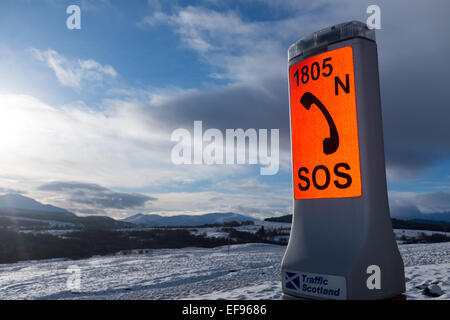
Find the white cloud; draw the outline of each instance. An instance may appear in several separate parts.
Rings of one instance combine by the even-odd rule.
[[[162,12],[158,11],[156,11],[150,15],[145,17],[142,21],[138,23],[138,26],[146,26],[144,25],[153,26],[163,22],[167,22],[170,18],[170,17]]]
[[[33,178],[43,181],[56,180],[93,181],[104,185],[139,186],[149,184],[167,173],[159,169],[170,160],[169,153],[165,156],[164,149],[169,147],[165,140],[165,133],[152,124],[152,120],[142,116],[141,106],[137,103],[129,102],[110,101],[103,111],[96,111],[75,105],[56,107],[48,105],[33,97],[25,95],[6,94],[0,96],[0,144],[3,150],[0,161],[4,171],[13,176]]]
[[[188,184],[203,180],[213,182],[237,174],[243,174],[249,171],[248,166],[208,166],[204,165],[178,166],[173,165],[170,159],[170,151],[174,144],[170,139],[170,129],[167,123],[148,111],[151,106],[134,101],[107,100],[101,110],[88,109],[83,103],[56,107],[47,104],[31,96],[12,94],[0,94],[0,143],[2,150],[0,157],[0,166],[6,175],[0,176],[0,186],[4,188],[28,190],[31,196],[38,194],[44,202],[49,196],[32,190],[42,184],[51,181],[79,181],[85,183],[94,183],[110,188],[153,188],[183,189]]]
[[[285,50],[281,45],[279,36],[282,32],[278,26],[278,22],[271,23],[261,22],[244,22],[239,15],[232,11],[220,12],[200,7],[189,6],[184,8],[179,8],[172,16],[158,10],[143,20],[147,25],[152,26],[158,23],[168,23],[180,36],[183,44],[199,53],[203,61],[218,69],[210,73],[212,77],[228,79],[237,82],[251,83],[263,77],[282,76],[285,65]]]
[[[151,208],[148,213],[156,213],[164,215],[185,214],[198,214],[216,212],[234,212],[244,214],[258,218],[261,218],[291,214],[291,192],[279,193],[270,191],[262,192],[251,194],[241,192],[236,194],[224,193],[215,191],[197,192],[179,192],[156,194],[153,195],[158,199]]]
[[[266,192],[270,190],[270,186],[262,182],[256,177],[252,177],[245,179],[237,179],[221,181],[218,183],[212,186],[214,190],[224,190],[234,192],[242,192],[251,193]]]
[[[59,181],[55,181],[50,183],[45,183],[36,189],[50,202],[57,205],[59,204],[70,211],[77,213],[102,214],[106,212],[120,212],[126,210],[139,210],[143,208],[147,202],[158,200],[150,196],[137,193],[130,193],[113,191],[99,185],[90,183],[69,182]]]
[[[116,70],[110,65],[102,65],[93,59],[72,61],[68,59],[54,50],[50,49],[45,51],[41,51],[35,48],[30,48],[32,55],[37,59],[44,62],[54,71],[57,78],[62,85],[74,88],[82,88],[83,82],[100,83],[108,79],[115,78],[117,74]]]
[[[450,212],[450,192],[446,191],[420,192],[412,192],[391,191],[389,194],[389,199],[391,207],[395,208],[400,207],[414,207],[418,209],[421,213],[446,213]]]

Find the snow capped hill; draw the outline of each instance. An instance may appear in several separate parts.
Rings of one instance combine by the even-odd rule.
[[[132,223],[138,225],[150,227],[171,226],[196,226],[208,224],[221,224],[234,221],[238,222],[249,221],[257,221],[257,219],[251,217],[229,212],[231,213],[212,213],[201,215],[187,215],[167,216],[163,216],[155,214],[137,214],[124,219],[121,221]]]
[[[22,210],[43,212],[54,213],[60,213],[74,215],[65,209],[54,206],[47,204],[43,204],[31,198],[23,196],[19,194],[7,194],[5,195],[0,195],[0,209],[11,210]]]
[[[39,227],[39,229],[57,227],[78,228],[83,228],[87,227],[91,228],[108,229],[133,227],[133,225],[129,223],[118,221],[107,216],[79,216],[65,209],[47,204],[43,204],[31,198],[23,196],[19,194],[8,194],[4,195],[0,195],[0,227],[11,225],[18,227],[28,228]]]

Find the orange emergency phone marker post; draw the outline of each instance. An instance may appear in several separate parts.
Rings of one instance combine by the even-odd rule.
[[[349,46],[320,54],[300,62],[289,69],[291,112],[293,166],[294,176],[294,199],[354,197],[361,196],[361,185],[355,91],[352,47]]]
[[[333,299],[384,299],[396,296],[405,290],[403,263],[396,244],[391,224],[387,197],[377,53],[374,31],[368,29],[365,24],[355,21],[334,26],[317,32],[293,44],[289,49],[289,88],[293,179],[294,208],[293,221],[290,239],[282,264],[282,288],[286,295],[302,297]]]

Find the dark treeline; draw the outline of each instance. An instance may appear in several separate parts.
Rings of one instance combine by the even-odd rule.
[[[189,247],[202,247],[206,248],[234,244],[256,242],[275,243],[280,244],[280,242],[267,240],[264,235],[238,231],[228,227],[230,232],[230,238],[220,238],[208,237],[204,234],[196,235],[185,229],[160,229],[138,230],[103,230],[87,229],[68,233],[63,236],[37,233],[26,233],[8,228],[0,228],[0,263],[10,263],[25,260],[32,260],[58,258],[80,259],[98,255],[112,254],[121,251],[140,249],[180,248]]]
[[[403,234],[400,238],[401,241],[405,244],[427,243],[429,243],[450,242],[450,237],[445,234],[433,233],[429,235],[422,232],[423,233],[420,233],[418,237],[409,237]]]
[[[230,239],[234,240],[237,243],[260,243],[281,244],[285,244],[285,241],[274,240],[273,237],[279,235],[285,235],[287,234],[277,230],[266,231],[262,225],[255,234],[253,233],[237,230],[233,228],[227,227],[222,228],[222,231],[227,232],[229,235]]]
[[[124,250],[137,249],[170,248],[179,248],[192,246],[205,247],[213,247],[227,244],[226,239],[206,238],[203,236],[192,235],[188,230],[159,230],[137,231],[85,230],[72,232],[63,237],[46,234],[23,233],[4,228],[6,229],[0,229],[0,263],[9,263],[24,260],[31,260],[57,258],[63,258],[78,259],[90,257],[94,255],[101,255],[110,254]]]
[[[450,232],[450,223],[444,222],[434,222],[426,220],[407,220],[391,219],[392,223],[394,229],[403,229],[422,230],[437,231],[446,232]]]
[[[450,223],[443,221],[419,220],[404,220],[392,218],[392,225],[394,229],[403,229],[424,230],[435,231],[450,232]],[[275,222],[279,222],[292,223],[292,215],[284,215],[286,216],[268,218],[264,219],[266,221]]]
[[[199,225],[191,226],[182,225],[178,226],[151,226],[151,228],[156,228],[165,229],[169,228],[186,229],[204,228],[219,227],[223,226],[228,227],[234,227],[250,225],[254,225],[254,221],[248,220],[246,221],[242,221],[240,222],[236,221],[232,221],[220,223],[208,224]]]

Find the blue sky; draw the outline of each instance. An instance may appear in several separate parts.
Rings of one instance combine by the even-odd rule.
[[[0,160],[0,192],[21,192],[40,201],[60,206],[81,214],[105,214],[115,217],[124,217],[138,212],[172,214],[232,211],[260,217],[289,214],[292,206],[289,137],[286,54],[289,44],[316,30],[345,21],[367,19],[366,7],[374,2],[358,1],[273,1],[257,0],[235,1],[117,1],[109,0],[57,1],[5,0],[0,3],[0,125],[3,137],[0,141],[4,153]],[[450,212],[450,148],[448,75],[450,70],[444,59],[450,52],[447,36],[448,24],[445,14],[450,8],[446,1],[433,1],[431,6],[422,1],[378,1],[382,15],[382,29],[377,31],[385,136],[388,184],[392,211],[401,206],[418,208],[423,213]],[[237,165],[232,166],[214,165],[176,166],[170,162],[171,132],[180,126],[192,130],[193,120],[202,120],[206,128],[275,128],[280,129],[280,170],[275,176],[260,176],[259,166]],[[72,4],[81,6],[81,30],[67,30],[65,9]]]
[[[194,52],[180,48],[179,40],[170,29],[161,26],[150,29],[140,23],[152,9],[145,1],[137,1],[131,6],[114,7],[99,1],[84,9],[81,1],[60,1],[55,3],[42,1],[4,1],[0,6],[3,13],[8,12],[1,20],[3,42],[13,49],[15,54],[21,54],[21,69],[31,69],[29,73],[46,73],[43,65],[37,65],[33,61],[23,62],[30,59],[26,50],[31,47],[44,50],[50,48],[54,49],[70,59],[90,59],[114,66],[120,73],[117,85],[136,87],[146,89],[150,87],[159,88],[174,86],[182,88],[195,88],[201,86],[208,74],[206,66],[202,64]],[[50,72],[41,76],[46,78],[29,77],[29,81],[36,87],[43,80],[61,88],[51,94],[56,103],[65,103],[81,97],[84,101],[91,98],[94,102],[103,99],[102,95],[83,92],[71,90],[61,86]],[[65,25],[68,16],[65,12],[66,7],[71,4],[82,5],[82,31],[68,30]]]

